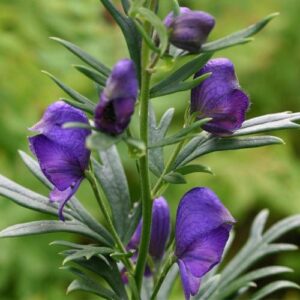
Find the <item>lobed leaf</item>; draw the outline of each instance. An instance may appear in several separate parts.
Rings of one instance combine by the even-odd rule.
[[[108,77],[111,72],[111,70],[106,66],[100,62],[95,58],[86,52],[84,51],[74,44],[70,42],[57,37],[51,37],[49,38],[57,42],[62,45],[78,57],[83,61],[95,69],[106,77]]]
[[[205,52],[217,51],[230,47],[241,44],[247,43],[253,40],[250,37],[254,35],[260,31],[274,18],[280,14],[278,13],[273,13],[264,18],[258,22],[242,30],[229,35],[225,37],[212,42],[207,43],[202,46],[202,51]]]

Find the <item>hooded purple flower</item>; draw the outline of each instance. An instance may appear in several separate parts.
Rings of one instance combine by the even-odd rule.
[[[240,128],[245,119],[245,115],[249,107],[249,98],[241,89],[235,73],[234,67],[231,61],[225,58],[211,59],[195,76],[195,78],[207,73],[212,72],[212,75],[191,91],[191,112],[194,113],[196,112],[199,119],[209,117],[213,119],[204,125],[203,129],[215,135],[222,136],[231,135],[236,130]]]
[[[133,114],[138,92],[138,83],[136,75],[136,71],[134,63],[128,59],[122,59],[114,67],[111,74],[106,82],[106,86],[100,97],[100,100],[95,110],[95,124],[98,129],[110,135],[117,135],[123,132],[127,127]]]
[[[149,253],[153,258],[157,260],[161,259],[164,253],[165,247],[169,237],[170,231],[170,214],[169,207],[167,201],[163,197],[159,197],[153,201],[152,216],[151,235],[149,249]],[[142,227],[142,220],[141,220],[128,245],[128,249],[137,250],[140,242]]]
[[[30,148],[33,153],[37,158],[42,171],[49,181],[54,185],[54,189],[50,193],[50,201],[59,201],[59,218],[64,221],[63,212],[63,207],[76,191],[84,177],[84,172],[89,163],[90,151],[85,148],[85,139],[90,134],[90,130],[77,128],[71,129],[65,129],[61,126],[67,122],[79,122],[88,124],[88,120],[83,112],[61,101],[57,101],[48,107],[41,120],[29,130],[38,132],[39,134],[29,138]]]
[[[206,40],[209,34],[213,28],[215,24],[214,17],[209,14],[202,11],[193,11],[186,7],[180,7],[180,15],[174,17],[174,13],[171,13],[166,17],[164,22],[166,26],[170,29],[170,42],[175,46],[181,49],[188,51],[192,53],[196,53],[200,51],[202,45]]]
[[[184,195],[180,202],[177,212],[175,235],[176,248],[175,252],[178,262],[182,282],[186,299],[190,299],[190,295],[196,295],[199,289],[201,278],[217,264],[220,262],[224,248],[229,237],[229,233],[235,221],[227,209],[223,205],[213,191],[207,188],[194,188]]]

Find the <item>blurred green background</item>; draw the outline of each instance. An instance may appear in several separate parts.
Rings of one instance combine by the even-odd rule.
[[[102,8],[98,0],[0,0],[0,173],[39,192],[47,193],[40,183],[27,171],[17,153],[18,148],[28,152],[26,136],[30,133],[26,130],[39,119],[47,105],[64,95],[40,70],[46,69],[82,93],[97,101],[97,94],[91,82],[71,68],[71,64],[79,63],[77,59],[56,43],[48,39],[49,36],[57,36],[74,42],[110,66],[118,59],[127,56],[125,45],[119,30]],[[279,11],[282,15],[273,21],[252,43],[220,52],[216,56],[228,56],[234,63],[242,86],[251,96],[252,106],[248,116],[289,110],[300,111],[300,94],[299,90],[300,68],[299,0],[266,0],[262,1],[244,0],[189,0],[181,3],[191,7],[208,11],[216,17],[217,23],[210,39],[217,38],[244,27],[272,12]],[[167,191],[166,196],[172,208],[173,221],[180,196],[190,187],[204,185],[214,189],[238,221],[235,249],[245,240],[252,219],[259,210],[268,207],[271,212],[270,223],[289,215],[300,212],[300,131],[278,132],[286,141],[286,145],[234,152],[215,153],[203,158],[200,163],[210,165],[216,175],[191,175],[189,186],[177,186]],[[95,297],[77,293],[66,296],[65,290],[72,277],[65,272],[58,269],[61,265],[60,248],[47,245],[54,239],[66,239],[78,241],[78,237],[62,234],[55,234],[45,236],[0,240],[0,300],[28,300],[95,299]],[[5,198],[0,198],[0,229],[17,223],[41,219],[47,216],[20,208]],[[181,93],[175,96],[154,99],[154,103],[160,116],[168,107],[176,107],[176,118],[173,123],[173,131],[182,124],[181,117],[189,99],[189,93]],[[299,252],[274,256],[266,261],[293,267],[296,272],[284,277],[299,282],[300,274]],[[133,197],[138,199],[138,179],[133,162],[127,159],[127,152],[121,147]],[[83,184],[79,191],[79,197],[88,208],[95,211],[96,206],[87,185]],[[295,291],[285,291],[278,294],[276,299],[300,299],[300,294]],[[284,239],[299,245],[299,232],[294,232]],[[170,1],[163,0],[160,13],[163,17],[168,11]],[[182,299],[179,283],[172,299]]]

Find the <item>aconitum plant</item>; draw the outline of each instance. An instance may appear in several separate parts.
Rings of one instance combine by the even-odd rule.
[[[244,247],[220,268],[220,264],[230,247],[233,230],[238,223],[217,194],[207,187],[197,186],[175,199],[167,199],[164,192],[175,184],[186,184],[185,175],[198,172],[211,173],[210,168],[199,164],[200,159],[211,152],[267,146],[284,143],[279,138],[261,133],[299,127],[300,113],[282,112],[260,116],[247,120],[246,114],[250,107],[251,97],[240,84],[233,63],[227,58],[218,57],[219,50],[250,42],[253,36],[266,26],[277,14],[272,14],[252,25],[218,40],[206,42],[217,21],[209,13],[179,6],[176,0],[172,1],[172,10],[162,20],[158,15],[160,0],[121,0],[118,7],[109,0],[100,0],[124,34],[130,57],[121,59],[111,68],[70,42],[59,38],[52,38],[87,64],[75,67],[96,85],[99,101],[95,103],[47,72],[50,77],[70,98],[56,101],[47,108],[40,121],[30,128],[32,135],[27,139],[33,157],[21,151],[21,157],[31,172],[50,190],[50,194],[40,195],[0,175],[0,194],[24,207],[52,215],[54,220],[43,220],[14,225],[1,231],[0,237],[12,237],[63,231],[85,236],[83,244],[55,240],[52,244],[67,248],[63,252],[65,269],[77,277],[69,286],[67,292],[79,290],[95,294],[104,299],[169,299],[176,278],[180,276],[185,299],[263,299],[280,288],[298,288],[298,284],[284,280],[277,280],[257,289],[255,283],[260,278],[291,271],[284,266],[267,266],[253,271],[252,264],[271,253],[296,249],[296,245],[273,242],[287,232],[300,226],[300,215],[295,215],[281,221],[264,232],[268,211],[264,209],[254,220],[249,238]],[[167,133],[175,111],[170,107],[157,123],[153,101],[163,101],[162,96],[190,90],[190,100],[182,117],[183,128],[173,134]],[[132,200],[118,147],[121,143],[126,145],[140,180],[139,197]],[[78,200],[75,195],[83,179],[89,181],[103,224],[83,206],[89,199]],[[169,202],[179,202],[175,219],[170,215]],[[170,147],[172,155],[165,156],[164,147]],[[139,126],[132,122],[133,118],[139,119]]]

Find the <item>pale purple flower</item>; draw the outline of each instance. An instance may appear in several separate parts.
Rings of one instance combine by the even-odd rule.
[[[175,234],[175,239],[176,245],[175,254],[178,263],[182,282],[186,299],[190,299],[190,295],[196,295],[199,289],[201,278],[217,264],[221,261],[224,248],[229,237],[229,233],[235,220],[227,209],[223,205],[214,192],[207,188],[194,188],[185,194],[181,200],[177,212]]]
[[[101,94],[99,102],[95,110],[95,124],[97,128],[105,133],[112,135],[117,135],[122,133],[128,126],[135,107],[138,91],[138,82],[134,63],[129,59],[122,59],[113,68],[112,72],[107,81],[106,86]]]
[[[79,122],[88,124],[88,120],[83,112],[61,101],[57,101],[48,107],[41,120],[29,130],[40,133],[37,136],[29,137],[30,149],[37,158],[42,171],[49,181],[54,185],[54,189],[50,193],[50,201],[59,201],[59,218],[64,221],[63,212],[63,207],[76,191],[84,177],[84,172],[87,168],[89,163],[90,151],[85,148],[85,138],[90,134],[90,130],[78,128],[66,129],[62,128],[63,124],[69,122]]]
[[[180,14],[176,17],[172,12],[166,17],[164,22],[166,26],[170,29],[170,42],[175,46],[181,49],[188,51],[192,53],[196,53],[200,51],[202,44],[206,41],[209,34],[215,25],[215,21],[214,17],[207,13],[202,11],[193,11],[186,7],[180,7]]]
[[[191,112],[197,114],[198,119],[209,117],[213,119],[204,125],[202,129],[219,136],[231,135],[236,130],[240,128],[245,119],[245,115],[250,105],[249,99],[246,93],[241,90],[238,80],[236,76],[233,63],[229,60],[225,58],[211,59],[195,76],[195,78],[207,73],[211,72],[212,74],[209,78],[205,79],[202,83],[191,91]]]

